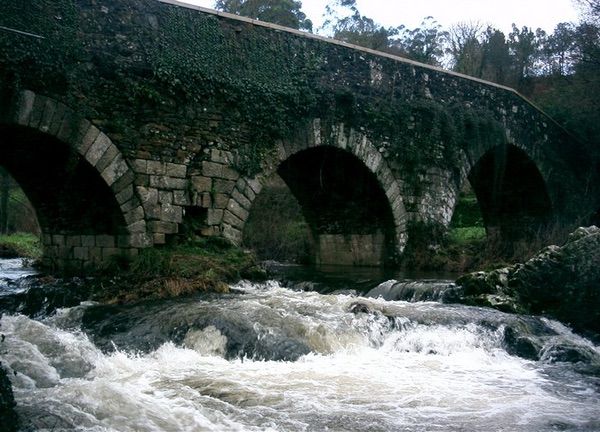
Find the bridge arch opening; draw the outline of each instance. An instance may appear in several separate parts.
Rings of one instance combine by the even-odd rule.
[[[0,127],[0,165],[16,180],[35,209],[41,232],[44,251],[44,263],[49,266],[64,267],[66,260],[76,261],[79,265],[92,261],[103,261],[111,254],[117,254],[118,236],[127,233],[125,218],[113,192],[100,175],[97,169],[71,147],[54,136],[29,127],[3,124]]]
[[[489,241],[497,241],[506,245],[522,240],[527,240],[540,233],[552,221],[552,204],[543,177],[535,163],[526,152],[513,145],[500,145],[493,148],[484,153],[472,167],[467,177],[470,184],[475,192]]]
[[[348,151],[331,146],[320,146],[302,150],[290,156],[279,165],[277,173],[285,183],[297,201],[310,232],[310,243],[314,249],[314,263],[321,265],[381,266],[395,259],[396,239],[394,219],[389,201],[375,174],[356,156]]]
[[[312,232],[302,212],[302,208],[284,181],[277,173],[273,173],[266,181],[261,191],[254,201],[248,218],[244,227],[242,243],[254,251],[260,259],[301,264],[312,264],[315,259],[315,246]]]
[[[18,183],[1,165],[0,168],[0,234],[27,233],[40,237],[41,232],[35,209]]]

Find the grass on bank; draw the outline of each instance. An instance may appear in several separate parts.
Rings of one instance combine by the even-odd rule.
[[[42,255],[42,249],[39,237],[33,234],[20,232],[6,235],[0,235],[0,256],[7,257],[21,257],[33,259],[39,259]]]
[[[224,293],[229,291],[229,284],[244,278],[256,280],[265,279],[265,273],[259,265],[254,254],[233,245],[227,239],[210,237],[171,243],[162,247],[143,249],[138,256],[130,262],[116,260],[103,272],[120,276],[95,295],[96,300],[109,303],[128,303],[144,299],[158,299],[175,297],[202,292],[215,292]]]
[[[471,226],[469,227],[463,227],[451,228],[448,233],[448,241],[452,244],[465,246],[470,244],[474,242],[480,242],[486,239],[486,231],[484,227],[480,226]]]

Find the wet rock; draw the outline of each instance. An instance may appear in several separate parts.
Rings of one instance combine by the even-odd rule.
[[[18,313],[32,317],[41,317],[49,315],[56,311],[56,309],[66,307],[73,307],[90,298],[93,291],[93,286],[84,279],[79,278],[61,279],[57,279],[50,277],[46,277],[30,276],[16,282],[14,282],[23,285],[24,291],[9,295],[0,297],[0,313]]]
[[[240,271],[240,275],[242,279],[246,279],[258,282],[267,280],[269,276],[268,270],[261,264],[256,264],[249,267],[245,268]]]
[[[593,226],[586,228],[580,228],[571,234],[567,242],[561,247],[551,246],[515,270],[509,281],[509,286],[518,293],[521,299],[528,304],[533,313],[547,313],[580,329],[588,329],[600,334],[600,229]]]
[[[333,291],[329,294],[333,295],[337,295],[354,296],[358,296],[359,294],[357,290],[351,289],[341,289]]]
[[[349,308],[349,312],[356,314],[363,313],[367,313],[367,314],[372,312],[368,305],[364,303],[356,302],[357,303],[352,303]]]
[[[592,349],[590,347],[565,343],[563,344],[552,345],[544,349],[542,356],[542,359],[553,363],[556,362],[581,363],[587,365],[595,365],[600,366],[600,359],[597,353]]]
[[[75,425],[74,425],[66,419],[59,416],[58,414],[46,411],[43,407],[37,407],[21,410],[21,431],[33,432],[34,431],[64,431],[77,429]]]
[[[600,334],[600,229],[594,226],[577,229],[562,246],[549,246],[527,262],[509,267],[488,272],[478,272],[463,276],[455,282],[464,289],[464,296],[459,302],[470,304],[479,304],[503,310],[549,315],[571,325],[579,332],[591,331]],[[502,297],[503,301],[497,305],[483,302],[490,295]]]
[[[249,357],[261,360],[284,361],[296,361],[302,356],[308,354],[310,351],[309,347],[305,344],[296,340],[282,336],[268,336],[256,340],[256,346],[247,353]]]
[[[263,333],[249,322],[238,317],[209,317],[195,321],[192,328],[204,328],[211,326],[217,329],[226,339],[225,359],[240,358],[251,358],[256,360],[273,361],[295,361],[302,356],[310,352],[309,347],[302,342],[282,334]]]
[[[149,301],[134,305],[98,305],[87,308],[82,317],[82,328],[99,348],[108,353],[117,348],[129,351],[148,352],[155,350],[163,344],[170,341],[178,345],[185,345],[186,337],[190,332],[213,328],[226,338],[224,357],[229,359],[246,357],[259,360],[294,361],[311,351],[305,343],[287,335],[262,331],[259,325],[243,314],[227,314],[219,309],[212,309],[210,313],[200,313],[193,299],[181,299],[168,301]],[[202,298],[210,298],[209,294]]]
[[[475,296],[489,294],[494,294],[505,291],[508,287],[508,278],[512,271],[511,267],[506,267],[486,272],[483,271],[471,273],[460,277],[456,282],[459,285],[464,288],[464,295],[469,296]]]
[[[0,364],[0,429],[7,432],[17,431],[19,427],[19,420],[15,410],[16,404],[15,402],[11,383],[4,368]]]
[[[288,288],[295,291],[316,292],[321,292],[325,291],[325,287],[323,283],[312,281],[285,281],[283,285]]]
[[[0,246],[0,258],[6,259],[6,258],[10,259],[11,258],[16,258],[20,257],[20,255],[16,249],[10,245],[2,244]]]
[[[531,338],[519,335],[517,331],[511,327],[507,327],[504,331],[503,347],[509,354],[530,360],[539,360],[539,351],[541,347],[534,342]]]

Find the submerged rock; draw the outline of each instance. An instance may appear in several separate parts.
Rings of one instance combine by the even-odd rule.
[[[36,275],[27,277],[10,283],[18,284],[22,287],[22,291],[13,294],[0,296],[0,315],[3,313],[13,314],[18,313],[33,317],[41,317],[49,315],[53,313],[59,308],[75,306],[90,298],[94,290],[94,285],[85,279],[75,277],[68,279],[58,279],[51,277],[41,277]]]
[[[292,334],[280,333],[266,330],[251,317],[243,313],[232,314],[226,309],[220,308],[217,303],[213,306],[211,302],[199,303],[200,299],[215,300],[217,295],[206,295],[192,298],[142,302],[134,305],[95,305],[85,308],[81,321],[81,329],[89,335],[95,345],[107,353],[116,349],[146,353],[158,349],[161,345],[170,342],[193,349],[199,348],[199,340],[218,339],[218,349],[210,349],[211,353],[217,353],[227,359],[242,358],[270,361],[294,361],[311,351],[304,341]]]
[[[367,304],[359,302],[353,302],[349,307],[349,311],[353,313],[354,314],[367,313],[367,314],[372,312],[370,308]]]
[[[464,291],[460,302],[488,306],[503,310],[549,315],[569,324],[579,331],[590,331],[600,335],[600,228],[592,226],[585,228],[578,228],[562,246],[549,246],[525,263],[487,272],[476,272],[461,277],[456,282]],[[490,299],[501,300],[498,304],[494,304]]]

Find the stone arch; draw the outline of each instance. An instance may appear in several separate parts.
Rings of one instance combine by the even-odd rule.
[[[320,119],[315,119],[292,139],[278,142],[274,157],[264,163],[262,173],[252,177],[240,177],[233,188],[221,221],[222,232],[224,236],[237,244],[241,243],[243,230],[253,202],[256,197],[261,191],[266,179],[274,173],[283,162],[303,151],[313,148],[326,146],[336,148],[353,156],[373,175],[387,200],[393,220],[395,253],[401,255],[407,240],[406,227],[407,218],[399,184],[390,168],[382,155],[366,135],[341,123],[330,127],[322,125]]]
[[[103,189],[106,196],[114,200],[121,228],[118,233],[95,235],[84,233],[80,235],[55,233],[43,235],[43,241],[46,258],[52,266],[79,265],[103,261],[112,255],[125,252],[134,255],[138,248],[148,246],[144,212],[134,187],[134,174],[120,151],[106,134],[90,122],[62,103],[52,98],[37,94],[29,90],[23,90],[13,98],[9,108],[0,120],[0,126],[7,131],[18,131],[32,137],[46,137],[48,143],[61,143],[70,149],[71,154],[76,155],[75,165],[78,160],[84,161],[82,169],[95,173],[93,182],[99,190]]]
[[[475,155],[465,158],[467,162],[461,173],[461,184],[468,180],[476,195],[487,231],[505,240],[515,240],[525,238],[529,234],[543,227],[552,220],[554,207],[545,176],[538,161],[532,157],[531,150],[511,143],[505,143],[479,150]]]

